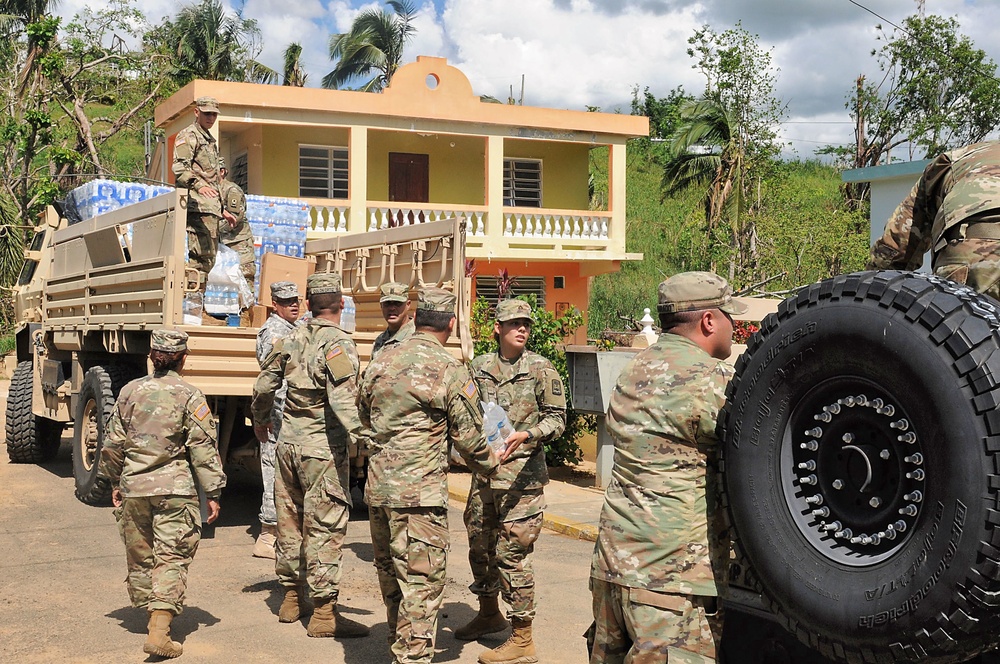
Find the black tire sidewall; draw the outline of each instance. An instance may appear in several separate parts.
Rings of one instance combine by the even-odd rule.
[[[102,367],[93,367],[87,371],[82,382],[76,409],[73,442],[73,469],[77,497],[84,502],[92,504],[106,502],[110,487],[98,487],[98,475],[101,451],[105,440],[106,417],[114,403],[107,403],[104,387],[105,381],[111,381]],[[95,402],[95,407],[101,415],[97,419],[97,447],[92,467],[88,470],[84,461],[84,443],[81,438],[84,430],[84,422],[87,405],[91,401]]]
[[[926,327],[906,319],[903,311],[882,307],[877,300],[843,300],[835,307],[804,307],[776,318],[740,371],[741,379],[731,394],[728,416],[731,435],[724,450],[726,491],[737,537],[768,596],[789,625],[804,624],[809,631],[848,646],[877,649],[914,640],[921,630],[934,631],[939,613],[951,613],[956,586],[965,582],[975,564],[979,542],[989,524],[985,500],[993,462],[981,443],[988,436],[982,416],[975,413],[971,392],[944,346],[931,341]],[[809,544],[791,518],[782,488],[779,460],[783,434],[797,403],[817,383],[850,373],[885,388],[908,414],[920,435],[928,472],[923,510],[906,543],[885,561],[862,567],[843,565],[824,557]]]

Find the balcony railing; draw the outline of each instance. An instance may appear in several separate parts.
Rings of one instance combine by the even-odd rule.
[[[458,216],[465,216],[468,222],[467,234],[473,236],[483,236],[487,234],[486,224],[487,214],[487,207],[470,205],[458,206],[449,206],[438,204],[380,202],[369,201],[367,231],[383,230],[388,228],[442,220]]]
[[[349,226],[349,216],[350,208],[348,200],[335,199],[303,198],[310,208],[311,230],[329,233],[347,233]]]
[[[611,232],[612,215],[608,212],[530,208],[515,208],[505,207],[503,235],[507,237],[546,238],[565,240],[608,240]]]

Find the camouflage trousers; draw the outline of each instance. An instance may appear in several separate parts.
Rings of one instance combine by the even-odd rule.
[[[298,445],[278,442],[275,453],[277,471],[274,486],[277,538],[275,548],[276,560],[275,569],[280,582],[285,587],[308,586],[311,597],[337,600],[342,570],[342,546],[349,520],[349,506],[326,491],[329,484],[339,486],[339,476],[333,461],[303,456]]]
[[[263,490],[259,519],[262,524],[272,525],[276,524],[277,518],[276,512],[274,487],[275,483],[275,457],[276,443],[269,434],[268,440],[260,443],[260,459]]]
[[[396,508],[376,506],[370,507],[369,514],[375,565],[384,602],[386,606],[392,652],[396,664],[430,663],[433,657],[439,611],[442,606],[449,538],[447,507]]]
[[[133,606],[152,610],[166,610],[176,615],[182,611],[189,567],[197,550],[201,535],[201,524],[199,502],[197,496],[160,496],[124,498],[122,506],[114,510],[126,551],[128,592]]]
[[[716,645],[721,640],[723,617],[716,598],[655,592],[639,588],[632,588],[597,579],[591,577],[590,584],[593,601],[594,624],[587,636],[591,653],[590,664],[713,664],[716,660]]]
[[[487,482],[474,475],[464,515],[470,545],[469,558],[474,580],[469,588],[475,595],[495,597],[499,592],[510,607],[507,618],[530,621],[535,618],[535,586],[532,562],[533,546],[541,532],[545,503],[542,489],[515,491],[492,489]]]
[[[1000,300],[1000,241],[985,239],[966,239],[966,240],[947,245],[934,255],[934,274],[971,287],[979,292]]]
[[[207,278],[216,260],[218,244],[220,217],[210,214],[203,214],[192,210],[188,213],[187,224],[188,254],[190,265],[199,271],[199,282],[203,287],[207,282]]]
[[[219,241],[237,253],[240,260],[241,272],[246,279],[252,291],[253,290],[256,274],[256,258],[254,248],[254,239],[250,225],[246,220],[240,221],[234,229],[231,225],[224,219],[219,222]]]

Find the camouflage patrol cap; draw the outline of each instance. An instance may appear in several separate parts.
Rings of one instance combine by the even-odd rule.
[[[291,281],[280,281],[271,283],[270,288],[272,300],[286,300],[297,299],[300,297],[297,284]]]
[[[408,302],[408,290],[406,285],[396,282],[389,282],[384,284],[380,288],[381,297],[379,303],[394,302]]]
[[[658,290],[658,301],[657,312],[662,313],[675,313],[713,309],[717,309],[733,315],[743,314],[748,310],[747,306],[733,299],[731,287],[725,279],[710,272],[683,272],[675,275],[660,283]]]
[[[308,297],[319,294],[332,293],[340,293],[342,290],[341,278],[339,274],[333,273],[314,273],[307,278],[306,295]]]
[[[507,299],[499,302],[496,307],[496,322],[504,322],[519,319],[523,319],[532,320],[532,313],[530,304],[524,300],[514,299]]]
[[[204,96],[196,99],[195,101],[195,105],[198,110],[202,112],[219,113],[219,105],[216,98],[208,96]]]
[[[444,312],[454,314],[455,306],[457,299],[455,295],[449,291],[438,288],[424,288],[418,290],[418,297],[417,310]]]
[[[219,169],[227,169],[226,161],[224,157],[220,156],[218,159],[218,165]]]
[[[152,332],[150,349],[170,353],[177,353],[187,350],[188,333],[177,330],[165,330],[159,329]]]

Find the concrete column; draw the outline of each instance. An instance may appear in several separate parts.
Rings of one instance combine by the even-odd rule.
[[[367,136],[368,128],[364,126],[351,126],[349,140],[349,195],[350,207],[348,229],[348,233],[358,233],[367,231],[368,216],[367,211]]]

